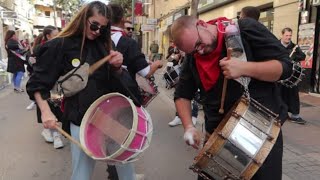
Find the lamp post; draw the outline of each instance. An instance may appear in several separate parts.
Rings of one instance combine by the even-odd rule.
[[[134,15],[135,11],[134,13],[135,5],[135,0],[132,0],[132,24],[134,27]]]

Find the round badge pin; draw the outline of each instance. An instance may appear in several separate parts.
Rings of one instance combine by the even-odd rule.
[[[80,64],[80,60],[76,58],[74,59],[72,59],[72,63],[73,67],[78,67]]]

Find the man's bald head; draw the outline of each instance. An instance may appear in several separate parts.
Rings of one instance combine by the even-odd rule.
[[[174,43],[178,45],[180,42],[180,38],[183,33],[185,30],[189,30],[193,28],[195,29],[196,27],[197,19],[195,17],[189,16],[182,16],[173,22],[171,29],[171,33],[172,37]]]

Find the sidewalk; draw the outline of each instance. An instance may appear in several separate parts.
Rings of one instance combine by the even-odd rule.
[[[301,93],[300,95],[301,105],[301,116],[307,121],[307,125],[301,125],[289,122],[286,122],[282,128],[283,132],[284,143],[283,160],[283,180],[319,180],[320,178],[320,119],[319,121],[320,113],[320,95],[313,95]],[[168,98],[168,104],[174,108],[173,95],[174,89],[166,89],[164,85],[164,81],[157,76],[156,82],[159,87],[160,94],[158,95]],[[199,111],[198,121],[197,124],[197,128],[202,129],[203,121],[203,111]]]

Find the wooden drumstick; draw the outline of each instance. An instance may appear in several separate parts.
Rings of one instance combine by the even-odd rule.
[[[92,157],[92,156],[91,152],[85,150],[85,148],[76,140],[61,128],[57,125],[56,127],[55,125],[55,129],[58,131],[73,143],[77,145],[78,145],[78,146],[81,150],[85,152],[90,156]]]
[[[291,58],[294,53],[295,53],[296,49],[298,46],[297,44],[293,49],[289,56]]]
[[[219,111],[220,114],[223,114],[224,112],[224,105],[226,92],[227,86],[228,81],[226,77],[224,77],[223,87],[221,99],[221,103]],[[229,60],[231,58],[232,48],[228,48],[227,51],[227,60]]]
[[[102,59],[96,62],[89,67],[89,75],[91,75],[99,68],[104,64],[110,60],[112,56],[113,55],[107,55],[109,56],[105,57]]]

